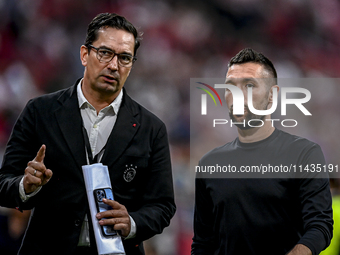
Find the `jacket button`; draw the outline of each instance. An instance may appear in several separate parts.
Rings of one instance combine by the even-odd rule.
[[[76,227],[80,226],[81,222],[79,219],[77,220],[75,220],[75,225]]]

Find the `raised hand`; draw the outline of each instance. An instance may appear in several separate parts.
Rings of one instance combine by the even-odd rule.
[[[23,183],[25,192],[27,194],[34,192],[35,190],[41,186],[45,185],[51,178],[53,174],[51,170],[46,168],[44,164],[45,153],[46,151],[46,146],[42,145],[38,152],[36,156],[33,160],[28,162],[25,172]]]

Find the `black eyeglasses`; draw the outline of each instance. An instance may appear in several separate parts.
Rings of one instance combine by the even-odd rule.
[[[107,63],[111,61],[116,55],[118,59],[118,64],[123,67],[131,67],[133,64],[137,59],[137,58],[129,54],[125,53],[118,54],[109,49],[101,47],[99,48],[94,47],[93,45],[89,44],[90,45],[85,46],[90,49],[92,48],[95,50],[96,50],[97,59],[102,63]]]

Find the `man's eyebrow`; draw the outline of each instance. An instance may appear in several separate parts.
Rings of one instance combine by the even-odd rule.
[[[105,46],[101,46],[97,48],[100,49],[104,49],[108,50],[117,54],[124,54],[131,55],[131,56],[133,55],[129,52],[127,52],[125,51],[120,53],[116,53],[115,51],[108,47],[104,45]]]
[[[253,78],[227,78],[225,82],[225,84],[230,84],[235,85],[236,81],[241,81],[243,83],[249,82],[253,82],[257,83],[257,79]]]
[[[244,77],[243,82],[247,83],[245,82],[253,82],[257,83],[257,79],[253,78],[245,78]]]
[[[105,49],[113,52],[115,51],[110,48],[106,46],[101,46],[97,48],[101,49]]]
[[[235,84],[233,80],[234,79],[227,78],[225,82],[225,84],[230,84],[234,85]]]

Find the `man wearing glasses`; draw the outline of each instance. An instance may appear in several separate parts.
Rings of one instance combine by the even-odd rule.
[[[115,201],[103,201],[113,208],[96,216],[100,225],[113,225],[122,235],[126,254],[144,254],[142,241],[160,233],[168,225],[175,211],[172,177],[168,142],[165,125],[155,116],[131,99],[123,87],[136,59],[136,52],[140,44],[137,31],[134,26],[123,17],[115,14],[104,13],[95,17],[89,25],[85,44],[80,47],[80,58],[85,69],[83,78],[78,80],[73,87],[31,100],[24,109],[15,126],[8,144],[0,172],[0,206],[22,209],[33,209],[28,227],[19,254],[97,254],[91,224],[88,220],[88,206],[81,166],[88,164],[100,162],[108,167]]]

